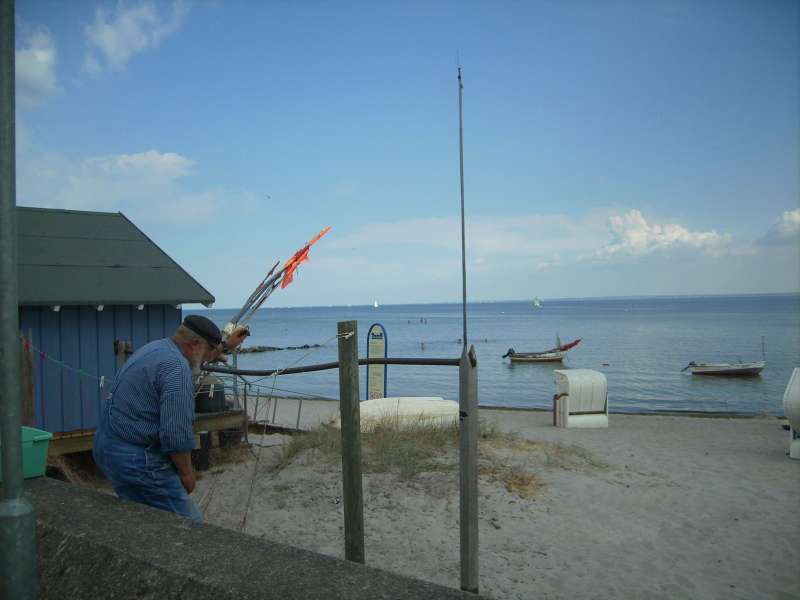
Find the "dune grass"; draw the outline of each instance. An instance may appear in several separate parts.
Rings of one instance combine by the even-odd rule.
[[[416,422],[402,424],[391,418],[374,421],[361,435],[362,449],[362,468],[365,473],[395,473],[403,480],[411,480],[420,475],[441,472],[454,472],[458,470],[459,427],[457,423],[443,424],[439,422],[420,419]],[[480,464],[479,469],[480,476],[501,485],[509,492],[522,497],[533,497],[543,489],[545,484],[538,472],[550,468],[587,471],[606,469],[608,465],[580,446],[569,446],[553,442],[525,440],[515,433],[501,432],[493,422],[481,421],[479,445]],[[341,459],[341,430],[328,425],[324,425],[311,431],[295,434],[285,447],[277,468],[284,469],[297,460],[313,462],[325,461],[333,467],[337,467]]]
[[[410,479],[422,472],[448,470],[457,467],[457,463],[446,459],[447,450],[457,446],[459,434],[458,424],[445,424],[421,419],[417,422],[401,426],[397,421],[388,418],[372,422],[367,431],[362,432],[362,465],[366,473],[398,472],[403,479]],[[287,467],[301,452],[312,450],[313,454],[333,463],[341,460],[341,430],[324,425],[311,431],[294,435],[290,443],[285,446],[279,468]]]

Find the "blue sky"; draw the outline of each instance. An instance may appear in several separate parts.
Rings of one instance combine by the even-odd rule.
[[[123,212],[215,295],[218,307],[239,306],[272,263],[285,259],[323,226],[332,226],[292,285],[269,300],[275,306],[457,301],[461,295],[456,57],[463,67],[467,230],[468,296],[475,300],[662,294],[702,294],[800,291],[800,6],[795,2],[180,2],[17,1],[17,201],[20,205]]]

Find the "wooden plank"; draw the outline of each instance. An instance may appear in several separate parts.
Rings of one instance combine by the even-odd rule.
[[[461,357],[459,369],[460,454],[460,543],[461,589],[473,593],[478,593],[478,427],[477,361],[473,345],[468,352],[465,347]]]
[[[227,411],[216,413],[203,413],[197,415],[193,427],[195,433],[202,431],[215,431],[225,429],[239,428],[243,427],[244,413],[240,410],[234,411]]]
[[[50,357],[60,360],[60,312],[55,312],[49,307],[43,307],[41,313],[41,343],[40,348],[44,355],[39,358],[39,366],[42,374],[41,378],[42,410],[39,416],[42,428],[50,432],[64,432],[61,402],[62,398],[61,375],[61,370],[59,366],[45,357]]]
[[[338,341],[342,458],[343,500],[345,536],[345,556],[347,560],[361,563],[365,563],[364,544],[363,494],[361,462],[359,383],[357,337],[357,321],[344,321],[338,323]]]
[[[148,334],[148,322],[147,313],[148,307],[146,304],[141,311],[136,305],[131,308],[131,320],[132,326],[131,337],[126,339],[132,341],[133,349],[137,350],[150,341]]]
[[[164,326],[164,310],[163,305],[148,305],[144,308],[147,314],[147,333],[148,341],[164,338],[165,337]]]
[[[99,313],[94,306],[84,306],[78,308],[78,324],[80,335],[80,369],[93,377],[80,377],[80,399],[82,420],[80,425],[84,429],[94,429],[98,423],[98,408],[100,395],[98,367],[98,317]]]
[[[33,355],[31,344],[32,333],[30,330],[21,341],[21,355],[20,359],[21,379],[21,425],[33,427],[35,424],[35,392],[33,372]]]
[[[59,431],[71,431],[85,428],[82,417],[81,394],[81,386],[83,377],[78,373],[68,368],[56,366],[61,369],[62,392],[61,399],[63,419],[63,425]],[[61,355],[60,360],[66,365],[75,369],[81,369],[80,354],[80,332],[78,322],[78,306],[62,306],[60,314],[60,337]]]
[[[114,342],[115,338],[114,327],[114,311],[112,307],[106,307],[103,311],[97,313],[97,336],[98,358],[98,376],[103,378],[103,387],[98,389],[99,395],[97,405],[97,413],[99,416],[106,406],[106,401],[113,383],[116,370],[116,358],[114,354]]]
[[[54,456],[91,450],[93,445],[94,431],[85,431],[80,433],[65,435],[56,435],[50,442],[48,454]],[[193,425],[193,431],[197,434],[204,431],[216,431],[241,427],[243,422],[243,411],[226,411],[218,413],[209,413],[197,418]]]
[[[94,432],[90,432],[76,435],[55,437],[49,441],[48,456],[56,456],[92,450],[94,438]]]

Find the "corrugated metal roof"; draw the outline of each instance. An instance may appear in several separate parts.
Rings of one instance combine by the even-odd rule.
[[[121,213],[111,213],[18,207],[19,305],[68,304],[147,304],[214,303],[214,297]]]

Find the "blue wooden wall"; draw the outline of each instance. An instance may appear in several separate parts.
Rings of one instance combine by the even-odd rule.
[[[62,306],[60,312],[54,312],[50,306],[22,306],[19,310],[20,331],[25,335],[32,331],[35,396],[35,426],[53,433],[92,429],[96,427],[101,401],[109,392],[116,370],[117,362],[113,347],[114,340],[131,341],[135,350],[150,341],[170,336],[182,321],[181,310],[172,305],[147,305],[140,311],[134,306],[106,306],[102,312],[90,306]],[[55,360],[86,374],[76,373],[58,364]],[[102,390],[97,380],[105,375],[105,384]]]

